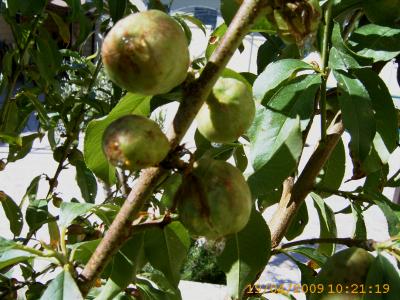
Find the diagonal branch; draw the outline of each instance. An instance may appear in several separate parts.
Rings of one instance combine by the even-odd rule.
[[[286,243],[278,247],[273,250],[277,253],[283,249],[291,248],[297,246],[308,244],[310,245],[327,243],[332,244],[341,244],[350,247],[354,246],[358,247],[363,248],[369,251],[375,251],[377,247],[377,242],[371,239],[363,240],[359,239],[345,238],[314,238],[310,239],[307,239]]]
[[[198,79],[188,85],[184,93],[184,98],[179,108],[172,125],[167,134],[170,141],[171,147],[173,149],[178,146],[181,140],[193,121],[198,111],[225,67],[242,40],[249,30],[257,17],[261,15],[268,7],[271,1],[269,0],[244,0],[229,27],[220,44],[211,57]],[[103,239],[89,260],[79,278],[79,285],[83,295],[86,295],[97,278],[101,273],[106,264],[109,260],[119,249],[122,245],[131,235],[131,222],[137,215],[143,205],[153,192],[155,187],[162,176],[166,172],[162,167],[150,168],[143,171],[134,188],[130,193],[127,198]]]
[[[343,124],[340,122],[328,128],[328,133],[324,142],[321,142],[310,158],[304,169],[295,184],[290,184],[286,183],[277,211],[274,214],[268,225],[269,225],[271,232],[272,247],[277,247],[283,238],[296,213],[308,194],[312,191],[316,177],[325,164],[340,139],[344,129]]]

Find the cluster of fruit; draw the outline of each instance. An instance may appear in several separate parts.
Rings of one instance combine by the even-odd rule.
[[[173,18],[158,10],[151,10],[131,15],[117,22],[105,38],[102,49],[102,57],[105,69],[112,81],[130,92],[148,95],[154,95],[168,92],[185,80],[189,66],[189,53],[186,37],[181,27]],[[193,164],[185,175],[177,196],[177,207],[181,221],[193,235],[216,239],[239,231],[247,224],[252,208],[252,203],[250,190],[242,174],[237,168],[226,162],[203,158]],[[167,138],[155,122],[145,117],[137,115],[128,115],[115,120],[105,131],[103,137],[103,150],[112,165],[133,171],[157,165],[166,158],[171,149]],[[211,142],[224,143],[236,141],[251,125],[255,112],[255,106],[249,85],[239,79],[221,77],[216,83],[197,116],[198,131]]]

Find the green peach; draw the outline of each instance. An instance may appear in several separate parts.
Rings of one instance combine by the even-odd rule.
[[[217,239],[227,235],[236,233],[243,229],[250,217],[252,206],[251,192],[241,172],[235,167],[224,161],[205,158],[195,163],[192,172],[184,178],[183,182],[177,194],[177,200],[179,216],[181,221],[193,236],[203,236],[209,239]]]
[[[110,163],[121,168],[132,170],[137,170],[157,165],[166,157],[170,149],[168,140],[157,124],[157,123],[143,116],[135,115],[127,115],[114,121],[108,126],[103,135],[103,150]]]
[[[224,143],[232,142],[239,138],[250,126],[254,118],[255,112],[255,103],[253,99],[251,90],[246,84],[239,80],[234,78],[225,78],[221,77],[215,84],[210,95],[204,103],[196,117],[197,125],[199,131],[204,137],[213,142]]]
[[[310,295],[310,299],[313,300],[322,299],[328,292],[328,285],[332,285],[334,288],[337,285],[348,286],[365,284],[369,268],[375,257],[362,248],[352,247],[336,253],[331,257],[328,260],[322,267],[315,280],[315,284],[322,284],[325,288],[325,292],[322,294],[314,294]]]
[[[149,95],[159,94],[168,92],[173,88],[181,83],[185,80],[189,64],[189,54],[187,41],[184,33],[180,25],[170,16],[158,10],[150,10],[148,11],[132,14],[117,22],[107,35],[102,46],[102,58],[105,69],[111,80],[121,87],[131,92]]]

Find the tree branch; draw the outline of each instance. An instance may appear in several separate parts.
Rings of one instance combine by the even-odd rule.
[[[244,0],[229,27],[220,44],[211,57],[198,79],[188,85],[184,92],[184,98],[175,117],[172,125],[167,133],[171,146],[172,151],[177,147],[191,124],[204,101],[209,94],[213,86],[228,62],[257,17],[261,15],[268,6],[270,1],[268,0]],[[79,285],[83,295],[87,294],[96,279],[100,274],[108,261],[131,235],[130,225],[132,221],[137,215],[143,205],[153,192],[155,187],[167,170],[160,167],[154,168],[144,169],[136,185],[129,195],[110,227],[105,236],[89,260],[79,278]]]
[[[285,235],[286,231],[299,208],[308,194],[312,191],[316,177],[330,156],[333,150],[337,144],[344,130],[343,124],[339,122],[329,128],[325,142],[321,142],[310,158],[304,169],[295,184],[286,184],[280,201],[277,210],[268,224],[271,232],[272,247],[277,247]]]

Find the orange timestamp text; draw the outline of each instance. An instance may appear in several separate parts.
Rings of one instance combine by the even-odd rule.
[[[390,285],[386,283],[380,284],[371,284],[371,285],[355,283],[346,284],[334,283],[327,284],[317,283],[308,284],[294,283],[282,283],[278,284],[274,283],[267,283],[265,284],[257,284],[247,285],[245,290],[246,294],[253,294],[276,293],[284,294],[291,293],[320,294],[386,294],[390,292]]]

